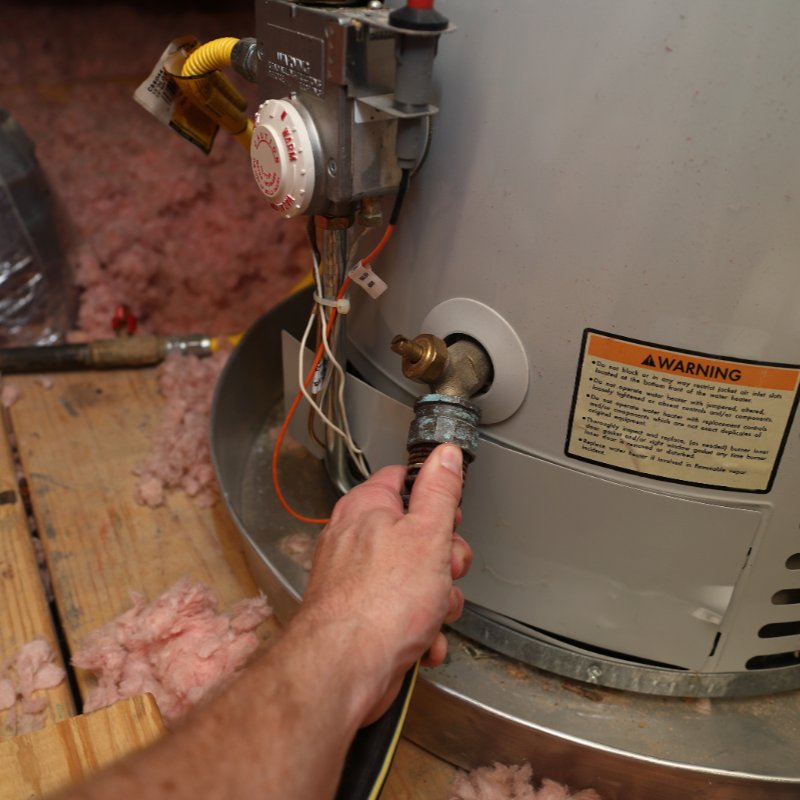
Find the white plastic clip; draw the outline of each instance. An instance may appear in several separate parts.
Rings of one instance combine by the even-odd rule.
[[[338,299],[321,298],[317,293],[314,293],[313,298],[316,303],[323,306],[336,308],[337,312],[342,315],[345,315],[349,313],[351,306],[349,298],[345,297]]]
[[[362,289],[374,299],[375,299],[385,292],[388,286],[379,276],[374,273],[369,265],[364,265],[361,260],[350,270],[349,275],[352,281],[360,285]]]

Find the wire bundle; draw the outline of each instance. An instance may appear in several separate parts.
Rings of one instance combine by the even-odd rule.
[[[318,417],[333,434],[342,438],[354,465],[365,479],[370,475],[362,450],[358,448],[351,435],[345,403],[345,370],[334,354],[332,345],[336,340],[339,302],[345,297],[351,283],[350,268],[358,263],[367,267],[385,248],[395,228],[408,183],[409,172],[404,170],[388,225],[381,239],[372,251],[360,261],[352,261],[361,238],[357,239],[350,251],[348,268],[334,301],[324,299],[319,265],[320,259],[312,233],[313,219],[309,226],[315,285],[315,302],[302,338],[298,358],[298,377],[299,389],[279,431],[273,452],[271,469],[273,486],[280,503],[289,514],[301,522],[326,525],[330,518],[314,518],[303,515],[293,509],[281,490],[278,473],[280,450],[291,422],[302,398],[308,400],[312,416],[309,422],[309,429],[313,438],[324,446],[314,431],[314,419]],[[316,320],[318,324],[318,345],[311,365],[303,378],[305,348]],[[341,425],[337,425],[325,411],[328,404],[337,409]],[[317,392],[308,392],[320,368],[321,381]],[[334,392],[332,404],[327,400],[330,392]]]
[[[329,340],[338,338],[337,324],[332,326],[332,337],[328,336],[328,318],[326,307],[338,315],[342,313],[341,307],[336,304],[347,301],[344,297],[339,300],[331,301],[325,299],[319,265],[319,255],[312,241],[313,271],[316,286],[315,303],[302,338],[298,358],[298,384],[301,392],[310,405],[309,431],[313,439],[324,448],[326,443],[320,440],[314,431],[314,420],[317,416],[334,434],[342,438],[354,465],[363,478],[369,477],[369,471],[362,450],[356,446],[351,434],[344,397],[345,383],[345,371],[335,356]],[[307,342],[315,320],[318,320],[319,339],[324,351],[323,359],[315,370],[316,381],[312,376],[312,386],[317,383],[321,384],[313,397],[306,387],[303,374],[304,356]],[[334,403],[338,411],[337,417],[341,422],[341,428],[325,413],[329,391],[334,393]],[[334,368],[334,374],[329,371],[329,366]],[[350,254],[357,248],[357,241]]]

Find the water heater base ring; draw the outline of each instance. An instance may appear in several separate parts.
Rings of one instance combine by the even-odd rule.
[[[703,673],[645,665],[597,654],[575,647],[569,647],[553,639],[529,630],[523,625],[487,610],[467,604],[465,612],[453,628],[466,637],[504,655],[560,676],[608,688],[667,697],[700,698],[749,697],[800,689],[800,668],[795,666],[746,672]]]

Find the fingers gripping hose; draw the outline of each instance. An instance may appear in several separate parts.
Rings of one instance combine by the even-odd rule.
[[[182,67],[180,85],[182,90],[194,104],[228,131],[249,151],[253,128],[252,122],[245,113],[246,104],[244,100],[231,84],[216,74],[216,70],[231,66],[232,52],[239,39],[232,37],[224,37],[201,45],[191,52]]]

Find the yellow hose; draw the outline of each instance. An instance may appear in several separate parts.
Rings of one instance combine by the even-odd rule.
[[[182,71],[182,76],[197,76],[204,75],[218,69],[230,66],[233,48],[239,40],[234,37],[223,37],[201,45],[190,53],[183,66]]]
[[[218,69],[231,66],[232,50],[239,40],[234,37],[223,37],[200,45],[190,53],[181,70],[181,87],[195,105],[232,134],[243,146],[249,152],[253,129],[252,121],[244,114],[244,101],[235,89],[225,81],[211,79]]]

